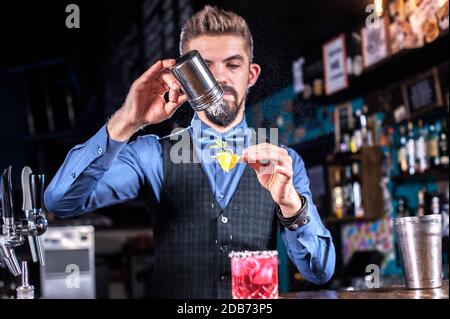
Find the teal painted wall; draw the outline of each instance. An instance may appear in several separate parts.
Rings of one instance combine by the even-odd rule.
[[[283,110],[283,104],[294,99],[295,95],[293,86],[289,86],[258,103],[246,109],[246,118],[250,126],[254,128],[256,123],[254,109],[260,108],[261,114],[267,122],[271,123],[271,127],[276,127],[276,117],[281,116],[284,123],[292,122],[294,121],[292,113]],[[301,137],[300,143],[309,141],[330,133],[334,133],[334,125],[330,115],[323,117],[323,112],[317,112],[320,110],[326,110],[328,114],[334,113],[335,105],[318,105],[314,108],[318,111],[313,113],[314,119],[302,119],[304,123],[302,125],[306,126],[305,134]],[[394,184],[391,179],[389,186],[392,198],[390,218],[395,218],[395,212],[398,204],[395,198],[403,195],[407,200],[410,209],[416,209],[418,204],[417,194],[421,187],[426,186],[430,193],[437,191],[437,182],[420,183],[410,182],[403,184]],[[289,276],[288,257],[283,243],[278,233],[279,273],[279,284],[281,293],[289,291],[290,287]],[[387,255],[388,260],[382,272],[386,276],[401,276],[403,273],[395,251]],[[382,151],[391,156],[392,169],[390,173],[393,177],[398,174],[398,168],[396,164],[396,148],[383,147]],[[348,102],[352,104],[353,111],[363,108],[364,103],[363,98],[357,98]],[[448,251],[444,256],[444,269],[446,278],[448,278]],[[280,138],[285,132],[285,125],[279,128]],[[398,141],[398,126],[395,130],[394,141]],[[378,113],[376,118],[382,121],[384,114]],[[308,126],[310,120],[313,123],[319,123],[319,125],[312,125]],[[291,141],[287,137],[285,141]],[[392,235],[395,242],[395,238],[393,234]]]

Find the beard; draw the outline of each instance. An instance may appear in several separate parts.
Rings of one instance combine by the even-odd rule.
[[[236,118],[242,106],[244,99],[239,103],[237,91],[233,87],[225,85],[221,85],[221,87],[225,93],[230,93],[234,97],[234,101],[226,101],[222,98],[220,102],[212,105],[204,111],[207,119],[216,125],[223,127],[226,127],[233,122]]]

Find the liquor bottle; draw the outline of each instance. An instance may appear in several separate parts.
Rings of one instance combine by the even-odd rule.
[[[350,137],[350,152],[354,154],[358,151],[358,147],[356,139],[357,138],[357,134],[356,129],[358,126],[358,119],[354,117],[352,117],[352,119],[349,133]]]
[[[416,157],[415,155],[416,151],[415,146],[414,129],[413,124],[410,120],[408,123],[408,129],[406,147],[407,157],[408,169],[408,173],[413,176],[416,172],[416,163],[415,159]]]
[[[390,126],[387,130],[386,136],[387,142],[386,147],[382,148],[384,155],[385,162],[383,163],[387,165],[383,166],[386,176],[390,176],[393,166],[393,159],[391,155],[391,151],[394,146],[395,148],[394,135],[394,128]]]
[[[352,79],[360,76],[364,68],[363,58],[362,53],[362,42],[361,35],[357,32],[353,32],[346,38],[347,60],[347,64],[346,62],[347,70],[350,79]]]
[[[394,127],[389,127],[388,130],[388,146],[390,147],[394,147],[394,131],[395,133]]]
[[[352,163],[352,174],[351,181],[352,179],[353,199],[353,206],[354,216],[360,218],[364,216],[364,212],[362,200],[362,191],[360,175],[359,170],[359,166],[357,162]]]
[[[439,159],[440,165],[442,165],[446,166],[449,164],[448,143],[448,129],[446,120],[445,118],[442,122],[442,126],[441,131],[439,135],[439,140],[438,144],[439,148]]]
[[[345,135],[344,133],[344,137],[347,144],[347,151],[352,153],[356,153],[356,150],[354,140],[354,120],[353,115],[352,113],[351,119],[348,124],[348,127],[346,133]]]
[[[375,123],[375,139],[374,144],[381,147],[385,147],[389,145],[389,137],[387,134],[388,130],[383,129],[383,122],[380,118],[376,118]]]
[[[358,149],[356,141],[356,135],[358,134],[354,130],[350,138],[350,152],[354,154],[357,153]]]
[[[430,197],[430,203],[429,208],[430,208],[429,212],[432,214],[440,214],[441,212],[441,198],[440,194],[436,193],[433,193]]]
[[[405,127],[401,125],[400,130],[400,144],[398,150],[398,164],[401,172],[403,173],[407,173],[408,169],[407,154],[406,148],[406,144]]]
[[[429,162],[429,167],[434,167],[439,166],[440,162],[439,153],[439,137],[436,131],[436,129],[435,125],[430,125],[429,130],[429,132],[427,140],[427,155]]]
[[[352,171],[351,166],[349,166],[349,165],[345,167],[344,172],[343,193],[344,201],[344,214],[348,216],[354,216],[354,199],[352,175]]]
[[[399,197],[398,200],[397,217],[406,217],[410,216],[410,213],[407,204],[406,198],[402,197]]]
[[[424,129],[423,120],[419,119],[418,123],[418,127],[419,133],[417,138],[415,142],[415,146],[416,152],[415,151],[416,159],[416,163],[417,171],[421,173],[425,172],[427,170],[428,166],[427,156],[426,149],[426,130]]]
[[[418,193],[418,203],[417,216],[422,216],[426,215],[427,210],[426,209],[426,192],[427,192],[426,188],[422,188]]]
[[[359,150],[360,150],[363,145],[362,129],[361,122],[361,114],[362,114],[361,110],[357,110],[355,113],[355,127],[353,137],[354,153],[355,153]]]
[[[360,118],[361,128],[363,140],[363,145],[369,147],[373,145],[373,138],[372,133],[368,127],[368,123],[367,119],[368,109],[367,105],[364,105],[362,111]]]
[[[349,120],[348,111],[350,110],[345,109],[340,112],[339,113],[339,143],[339,147],[338,152],[345,153],[349,151],[349,142],[350,144],[348,132],[349,130]]]
[[[332,209],[333,213],[338,219],[342,219],[344,214],[343,207],[344,202],[343,195],[343,189],[341,183],[341,172],[339,168],[337,168],[334,172],[334,185],[332,191]]]
[[[443,191],[441,203],[442,225],[442,236],[445,237],[449,237],[449,187],[447,183],[446,190]]]
[[[343,153],[349,152],[350,148],[350,137],[348,133],[344,132],[343,132],[340,139],[339,147],[339,151]]]

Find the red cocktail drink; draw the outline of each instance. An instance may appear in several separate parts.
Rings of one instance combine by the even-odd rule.
[[[229,256],[231,260],[232,286],[232,293],[233,299],[274,299],[278,298],[278,260],[277,251],[246,251],[244,252],[232,252]]]

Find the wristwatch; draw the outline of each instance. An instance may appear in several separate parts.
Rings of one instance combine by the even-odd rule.
[[[281,206],[277,206],[277,213],[280,223],[285,227],[292,231],[297,230],[298,228],[307,224],[310,222],[310,216],[308,216],[308,203],[306,199],[303,195],[299,194],[298,194],[301,200],[302,204],[302,205],[298,212],[294,216],[287,218],[283,216],[280,207]]]

